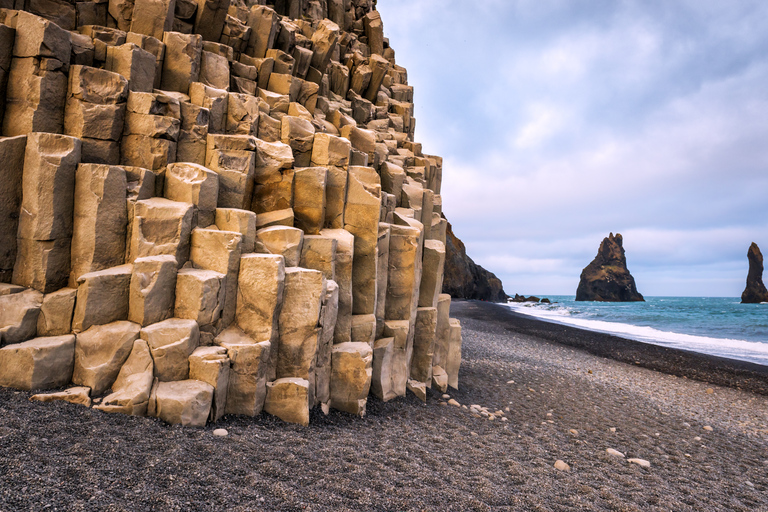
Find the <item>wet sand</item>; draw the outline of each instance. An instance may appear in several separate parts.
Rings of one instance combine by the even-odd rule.
[[[265,414],[256,418],[230,417],[203,429],[170,427],[155,419],[110,415],[75,405],[28,402],[29,393],[0,388],[0,510],[111,510],[237,510],[622,510],[768,510],[768,379],[762,367],[689,354],[527,318],[490,303],[456,301],[451,314],[462,321],[464,341],[460,389],[448,391],[458,408],[431,391],[425,405],[411,395],[386,403],[371,398],[364,420],[333,411],[327,417],[315,411],[309,428],[287,425]],[[651,463],[647,469],[605,452],[607,447]],[[470,410],[472,404],[505,413],[491,420]],[[229,429],[228,437],[213,437],[214,427]],[[571,465],[567,472],[553,468],[557,459]]]

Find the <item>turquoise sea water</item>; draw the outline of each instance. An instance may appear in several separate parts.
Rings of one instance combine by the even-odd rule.
[[[740,298],[682,297],[646,297],[646,302],[620,303],[576,302],[574,296],[548,296],[554,304],[508,303],[509,307],[515,311],[553,322],[566,324],[590,330],[605,332],[631,339],[665,346],[768,365],[768,304],[740,304]]]

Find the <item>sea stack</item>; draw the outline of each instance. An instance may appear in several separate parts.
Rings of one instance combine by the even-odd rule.
[[[643,296],[637,291],[634,279],[627,268],[622,235],[618,233],[614,236],[612,233],[602,241],[595,259],[582,271],[576,294],[576,301],[627,302],[644,301]]]
[[[749,267],[745,290],[742,294],[742,303],[755,303],[768,302],[768,291],[765,286],[762,279],[763,271],[763,257],[758,246],[753,241],[748,250],[747,255],[749,263]]]

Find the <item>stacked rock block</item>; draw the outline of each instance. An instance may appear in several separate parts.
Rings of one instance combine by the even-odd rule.
[[[212,0],[113,0],[94,2],[0,2],[0,116],[3,120],[0,159],[0,385],[29,390],[74,387],[41,399],[64,399],[110,412],[156,416],[172,424],[203,425],[227,414],[256,415],[265,412],[305,426],[314,407],[364,416],[370,392],[383,401],[406,395],[408,389],[425,401],[428,388],[458,387],[462,328],[449,315],[450,297],[441,294],[446,223],[441,214],[442,159],[425,154],[414,140],[413,92],[384,35],[381,20],[370,0],[282,0],[268,5]]]

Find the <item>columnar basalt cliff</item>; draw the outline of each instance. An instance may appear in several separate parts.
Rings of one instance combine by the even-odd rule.
[[[455,298],[460,298],[499,302],[506,302],[509,296],[504,292],[501,280],[492,273],[475,263],[467,254],[463,242],[456,237],[449,222],[447,226],[446,241],[445,273],[443,284],[443,292]]]
[[[643,296],[637,291],[634,279],[627,268],[622,236],[618,232],[614,237],[612,233],[601,242],[596,258],[582,271],[576,294],[576,301],[630,302],[635,301],[644,301]]]
[[[764,269],[763,262],[763,256],[758,246],[753,242],[750,246],[747,253],[749,264],[748,274],[746,282],[746,287],[741,297],[741,303],[755,303],[768,302],[768,291],[765,286],[762,278]]]
[[[156,416],[168,422],[199,426],[228,414],[255,415],[265,412],[306,426],[313,406],[364,416],[369,392],[386,401],[412,392],[425,401],[428,388],[458,387],[462,326],[449,316],[450,296],[442,293],[447,223],[441,214],[442,158],[425,154],[414,138],[413,91],[386,38],[374,0],[281,0],[276,2],[228,0],[100,0],[84,2],[0,2],[0,184],[0,385],[26,390],[69,389],[37,396],[41,400],[63,399],[109,412]]]

